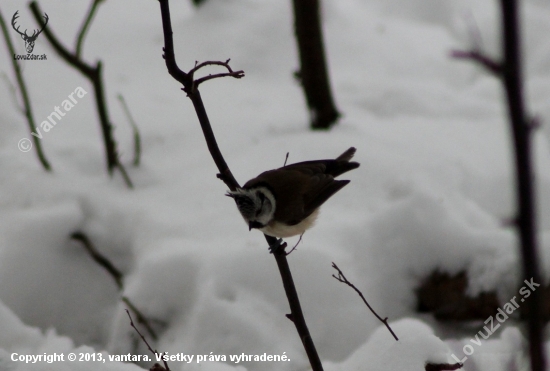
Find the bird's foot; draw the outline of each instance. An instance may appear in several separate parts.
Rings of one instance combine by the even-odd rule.
[[[268,247],[268,249],[271,254],[280,252],[284,252],[284,250],[287,246],[287,243],[282,240],[284,239],[276,239],[276,241]]]

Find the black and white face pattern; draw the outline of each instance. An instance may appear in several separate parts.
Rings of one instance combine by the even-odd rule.
[[[234,198],[238,208],[241,214],[249,226],[249,229],[255,228],[260,229],[266,226],[273,218],[276,206],[274,197],[271,191],[265,187],[257,187],[259,188],[243,189],[237,189],[237,191],[232,192],[228,192],[227,196]]]

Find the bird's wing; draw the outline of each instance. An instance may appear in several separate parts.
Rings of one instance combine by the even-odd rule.
[[[359,167],[361,165],[356,162],[350,162],[346,160],[335,159],[327,159],[323,160],[318,160],[301,162],[285,166],[283,169],[295,170],[311,175],[317,174],[321,173],[330,175],[333,177],[337,177],[342,174],[349,171]],[[346,154],[344,153],[342,156]]]
[[[244,186],[259,186],[264,185],[277,190],[274,194],[277,201],[275,212],[275,219],[288,225],[293,225],[297,224],[310,215],[327,200],[347,184],[350,180],[335,180],[333,176],[322,172],[323,163],[318,166],[304,166],[288,168],[284,168],[284,171],[292,172],[292,174],[285,175],[275,171],[270,171],[263,173],[252,183],[248,183]]]
[[[297,224],[307,217],[349,182],[348,180],[335,180],[334,178],[346,172],[359,167],[359,163],[350,161],[356,150],[352,147],[335,159],[308,161],[291,164],[278,169],[267,171],[246,183],[242,188],[248,188],[264,186],[272,191],[277,201],[274,218],[279,221],[291,225]],[[282,172],[291,172],[286,176]]]
[[[349,180],[336,180],[330,175],[324,174],[320,174],[311,178],[311,184],[307,193],[303,195],[304,205],[304,215],[308,216],[342,188],[349,183]]]

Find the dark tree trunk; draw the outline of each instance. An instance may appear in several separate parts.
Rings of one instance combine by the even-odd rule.
[[[311,129],[329,129],[337,120],[340,115],[336,107],[332,96],[325,57],[323,38],[321,26],[319,0],[293,0],[293,4],[295,20],[295,29],[299,52],[300,60],[300,70],[296,73],[303,87],[307,103],[311,116]]]
[[[535,174],[532,156],[532,131],[535,120],[528,117],[523,97],[523,83],[522,78],[519,17],[519,6],[517,0],[501,0],[504,62],[502,72],[502,80],[505,88],[508,104],[509,119],[512,128],[515,153],[516,176],[518,189],[517,196],[518,214],[516,222],[519,230],[521,245],[523,273],[526,280],[540,284],[542,280],[539,265],[536,218],[534,178]],[[529,350],[532,371],[539,371],[546,370],[544,325],[542,319],[543,289],[533,290],[527,306],[529,310],[528,326]]]

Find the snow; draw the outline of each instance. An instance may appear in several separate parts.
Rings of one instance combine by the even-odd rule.
[[[232,68],[245,70],[245,79],[218,79],[201,85],[201,93],[222,153],[241,184],[263,171],[282,166],[289,151],[289,162],[335,157],[353,145],[360,168],[342,176],[352,182],[323,206],[315,228],[307,232],[289,260],[311,334],[327,370],[420,370],[426,362],[455,362],[470,345],[474,351],[465,361],[464,370],[526,369],[525,338],[515,317],[478,345],[471,341],[484,326],[480,321],[464,326],[440,323],[416,312],[414,290],[431,271],[468,272],[470,294],[496,289],[502,304],[518,294],[520,278],[516,232],[506,223],[514,214],[513,156],[500,83],[473,63],[450,59],[450,51],[479,47],[491,56],[499,57],[499,9],[494,1],[327,0],[323,2],[325,41],[335,99],[343,117],[331,132],[309,132],[304,97],[293,77],[298,61],[292,26],[291,4],[287,1],[210,0],[197,10],[187,1],[170,2],[178,66],[187,71],[197,61],[230,59]],[[128,191],[119,173],[108,177],[91,84],[57,57],[42,34],[37,40],[34,53],[47,53],[47,61],[21,61],[37,123],[44,121],[79,86],[87,92],[51,131],[43,133],[42,146],[55,171],[44,173],[33,152],[18,151],[18,140],[31,137],[23,117],[17,109],[5,83],[0,90],[1,109],[0,170],[0,370],[134,370],[151,367],[152,362],[122,365],[116,361],[90,362],[25,363],[12,360],[12,354],[78,353],[110,355],[150,354],[130,326],[120,296],[126,296],[151,319],[160,337],[153,347],[169,354],[196,355],[192,363],[169,361],[172,370],[308,370],[308,362],[292,323],[283,315],[289,311],[276,266],[260,232],[249,232],[216,172],[191,103],[168,74],[161,55],[163,42],[159,6],[156,1],[109,1],[101,4],[84,45],[83,56],[90,64],[102,59],[110,112],[123,161],[136,188]],[[534,137],[541,257],[546,284],[550,270],[550,128],[544,124],[550,116],[550,5],[542,0],[522,1],[524,55],[528,106],[544,123]],[[48,26],[70,48],[88,3],[59,0],[40,0],[41,8],[51,17]],[[125,275],[123,293],[70,235],[81,230]],[[385,327],[371,315],[354,292],[332,278],[334,261],[383,317],[387,316],[400,341],[395,342]],[[132,132],[116,97],[123,94],[140,129],[143,150],[141,167],[132,167]],[[29,10],[19,1],[3,0],[2,13],[8,22],[15,11],[20,10],[20,24],[29,29],[35,24]],[[230,362],[229,355],[264,355],[288,356],[289,362]],[[14,81],[8,55],[0,52],[0,69]],[[23,41],[10,32],[19,54],[24,52]],[[226,363],[207,360],[210,355],[226,355]]]
[[[437,337],[433,334],[433,330],[425,324],[415,319],[406,318],[393,323],[392,327],[395,331],[405,335],[396,342],[384,326],[378,328],[365,343],[342,364],[328,364],[327,370],[364,370],[367,364],[369,370],[383,370],[392,369],[413,371],[424,369],[425,363],[447,363],[448,347]]]

